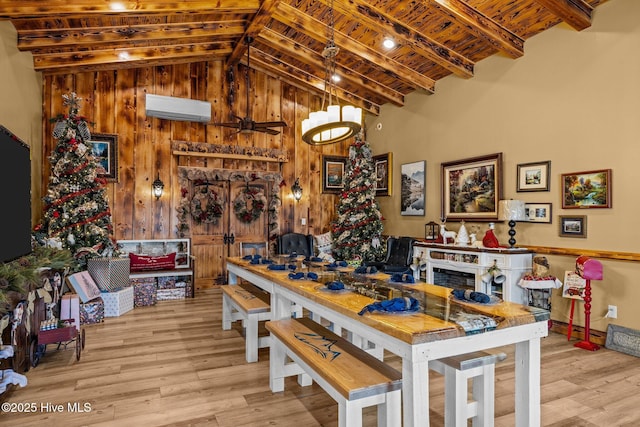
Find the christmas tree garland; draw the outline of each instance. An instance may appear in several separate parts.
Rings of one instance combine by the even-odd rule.
[[[234,213],[239,220],[244,223],[250,223],[258,219],[264,211],[267,201],[267,200],[262,191],[256,187],[251,187],[247,184],[245,188],[240,191],[233,203]]]

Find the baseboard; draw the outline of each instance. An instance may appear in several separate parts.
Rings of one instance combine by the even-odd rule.
[[[606,332],[590,329],[589,341],[600,346],[604,346],[606,341]],[[567,336],[569,325],[566,323],[554,320],[552,322],[551,331],[562,334]],[[573,325],[572,330],[571,338],[583,340],[585,336],[585,328],[582,326]]]

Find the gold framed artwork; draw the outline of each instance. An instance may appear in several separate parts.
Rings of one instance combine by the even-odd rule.
[[[442,218],[449,220],[494,221],[498,219],[498,201],[502,199],[502,152],[488,155],[441,163],[442,181]]]

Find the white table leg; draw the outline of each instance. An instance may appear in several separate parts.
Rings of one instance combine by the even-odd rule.
[[[403,358],[402,369],[402,391],[404,427],[422,426],[429,427],[429,376],[428,361],[417,362],[413,362],[407,358]]]
[[[540,338],[533,338],[529,340],[517,343],[515,351],[515,405],[516,427],[536,427],[540,426],[541,419],[540,414]]]

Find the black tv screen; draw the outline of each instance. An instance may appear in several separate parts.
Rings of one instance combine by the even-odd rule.
[[[0,125],[0,199],[2,203],[0,210],[0,262],[10,261],[31,252],[31,170],[30,147],[7,129]]]

